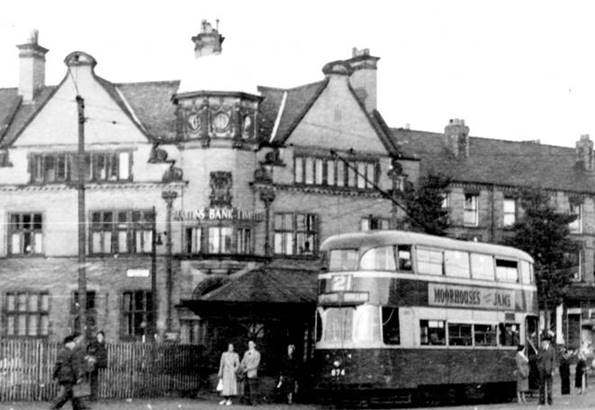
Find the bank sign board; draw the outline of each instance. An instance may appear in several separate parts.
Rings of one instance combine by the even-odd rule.
[[[251,221],[259,222],[263,220],[264,216],[262,212],[249,211],[236,208],[206,207],[192,210],[178,210],[173,212],[172,219],[178,221],[197,221],[220,220],[228,220]]]
[[[514,310],[515,306],[515,294],[514,290],[455,285],[434,283],[428,284],[428,302],[429,306],[461,307],[484,309],[509,310]]]

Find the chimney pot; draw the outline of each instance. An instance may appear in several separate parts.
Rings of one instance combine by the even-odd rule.
[[[45,55],[49,50],[39,45],[38,40],[39,34],[38,30],[32,30],[29,35],[26,43],[18,45],[20,66],[19,71],[19,83],[18,92],[25,103],[29,103],[33,101],[37,92],[45,85]]]
[[[353,46],[352,51],[352,57],[344,62],[351,68],[350,83],[359,98],[364,104],[368,113],[377,109],[377,65],[378,57],[371,56],[369,48],[359,49]]]
[[[576,160],[577,164],[582,170],[586,171],[591,172],[595,170],[593,147],[593,142],[594,141],[590,140],[589,134],[582,134],[576,144],[576,152],[577,156]]]
[[[456,118],[454,119],[450,119],[448,124],[445,128],[444,134],[445,136],[445,142],[448,148],[457,159],[469,158],[469,127],[465,125],[464,120]]]

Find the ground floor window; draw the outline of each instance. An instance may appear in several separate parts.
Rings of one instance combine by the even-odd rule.
[[[86,308],[85,313],[86,317],[87,327],[90,333],[94,333],[97,329],[97,324],[96,295],[96,291],[87,291],[86,302]],[[73,329],[80,329],[79,310],[80,306],[79,299],[79,291],[74,291],[72,295],[71,313],[73,322]]]
[[[126,338],[133,338],[142,337],[150,328],[152,321],[152,295],[150,291],[142,290],[135,290],[133,291],[127,291],[123,292],[122,301],[122,335]]]
[[[43,337],[48,336],[49,330],[49,292],[20,291],[5,292],[4,302],[5,301],[3,318],[4,328],[4,335],[12,337]]]

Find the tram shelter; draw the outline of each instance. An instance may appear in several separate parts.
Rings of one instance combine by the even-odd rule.
[[[208,371],[214,372],[218,370],[220,354],[227,349],[227,343],[233,343],[236,351],[242,356],[247,349],[247,340],[254,340],[261,355],[261,374],[276,377],[279,371],[279,365],[289,343],[296,345],[296,355],[304,362],[311,356],[314,343],[314,323],[316,300],[316,273],[310,270],[292,269],[265,266],[251,270],[236,277],[231,277],[221,285],[201,295],[195,295],[189,300],[182,300],[180,306],[190,310],[200,317],[202,330],[201,341],[205,348],[204,363]]]

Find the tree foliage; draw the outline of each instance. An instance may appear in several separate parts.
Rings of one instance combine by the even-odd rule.
[[[577,245],[570,237],[569,223],[575,220],[576,216],[556,211],[555,207],[551,204],[550,197],[546,192],[538,188],[529,188],[522,191],[520,200],[524,215],[513,227],[514,235],[505,242],[510,245],[526,251],[534,258],[534,265],[540,302],[545,306],[546,311],[561,303],[565,289],[572,279],[572,274],[570,269],[572,256],[577,250]]]
[[[407,213],[406,218],[407,224],[411,226],[414,230],[419,230],[429,234],[442,236],[446,236],[446,231],[449,226],[448,210],[443,205],[446,190],[451,181],[450,177],[440,174],[428,174],[421,179],[419,186],[415,189],[412,185],[408,185],[402,195],[402,202]]]

